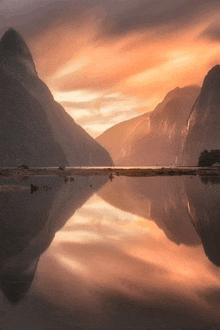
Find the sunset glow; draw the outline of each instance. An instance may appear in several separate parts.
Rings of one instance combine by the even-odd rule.
[[[215,1],[158,1],[157,6],[151,1],[134,0],[130,1],[84,1],[82,6],[78,1],[57,2],[36,0],[34,1],[3,1],[1,5],[6,17],[0,26],[2,34],[10,25],[18,29],[27,41],[34,58],[39,76],[50,88],[56,100],[62,104],[68,113],[94,137],[100,134],[106,129],[115,124],[152,110],[164,97],[166,93],[178,86],[182,87],[191,84],[201,84],[208,70],[216,64],[220,63],[219,26],[220,8]],[[23,20],[15,16],[16,9],[23,16]]]
[[[0,330],[62,330],[125,330],[220,329],[219,309],[220,305],[220,124],[220,1],[213,0],[0,0],[0,116],[1,120],[0,141],[0,235]]]

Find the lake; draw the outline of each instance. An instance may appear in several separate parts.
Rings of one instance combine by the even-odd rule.
[[[220,329],[220,319],[219,314],[220,300],[220,178],[215,176],[145,177],[138,177],[76,176],[72,177],[47,176],[27,177],[22,180],[11,178],[0,179],[0,300],[0,330],[56,330],[60,329],[95,330],[197,329]]]

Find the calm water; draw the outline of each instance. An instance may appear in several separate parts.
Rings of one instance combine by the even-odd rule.
[[[92,330],[193,329],[220,329],[220,181],[216,178],[207,178],[203,181],[198,177],[164,177],[140,178],[116,177],[110,182],[108,178],[80,177],[75,176],[72,180],[55,177],[44,177],[28,178],[22,181],[11,179],[0,179],[0,188],[0,330],[56,330],[61,329]],[[31,188],[30,183],[40,189]]]

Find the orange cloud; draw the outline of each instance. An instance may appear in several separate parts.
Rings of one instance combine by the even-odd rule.
[[[140,114],[151,110],[162,100],[166,93],[178,86],[182,87],[189,84],[201,84],[206,73],[211,67],[219,62],[219,54],[220,46],[216,41],[219,31],[217,22],[219,15],[219,7],[216,1],[197,0],[192,2],[188,0],[180,1],[166,1],[166,7],[163,0],[155,2],[138,0],[113,2],[97,0],[89,1],[85,0],[82,7],[79,2],[48,2],[45,6],[29,13],[29,19],[24,15],[18,18],[19,28],[27,37],[31,51],[33,55],[39,75],[48,85],[57,100],[62,93],[68,97],[61,102],[79,102],[74,96],[78,90],[85,98],[84,102],[88,102],[93,94],[93,106],[87,110],[91,112],[89,126],[94,135],[106,129],[106,125],[100,126],[95,115],[94,109],[105,111],[103,107],[103,101],[109,94],[116,93],[131,100],[130,109],[118,106],[118,110],[122,115],[117,119],[125,120],[137,115],[137,108]],[[115,106],[108,107],[108,118],[112,117],[111,123],[114,124]],[[76,113],[76,108],[69,107],[65,109],[74,117],[80,118],[80,112]],[[67,92],[74,92],[71,101]],[[141,100],[145,100],[146,106],[140,105]],[[136,99],[137,105],[133,106]]]
[[[135,33],[131,34],[115,39],[105,37],[97,39],[98,29],[95,23],[88,22],[76,31],[67,26],[57,27],[46,34],[40,42],[41,55],[38,50],[37,66],[40,74],[54,90],[69,91],[78,89],[83,90],[94,90],[122,92],[128,94],[137,96],[148,99],[152,94],[157,94],[160,98],[171,89],[178,85],[183,86],[187,84],[201,83],[204,76],[207,70],[208,64],[218,53],[220,48],[218,44],[213,44],[207,54],[207,41],[195,39],[206,24],[198,25],[194,30],[188,29],[177,35],[172,34],[162,39],[155,37],[155,32]],[[38,43],[34,49],[39,49]]]

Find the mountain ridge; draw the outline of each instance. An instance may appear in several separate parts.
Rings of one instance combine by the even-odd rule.
[[[31,53],[28,47],[18,32],[10,28],[2,37],[0,43],[0,83],[1,87],[0,92],[1,105],[0,112],[2,124],[0,134],[0,166],[17,166],[24,163],[30,166],[58,166],[62,165],[81,166],[97,166],[112,165],[112,161],[110,156],[106,150],[102,147],[80,126],[76,124],[72,118],[64,109],[60,104],[55,101],[49,89],[44,82],[40,80],[37,74]]]
[[[204,150],[219,149],[220,147],[219,141],[220,137],[220,129],[219,125],[220,119],[220,65],[216,65],[208,72],[204,79],[201,91],[189,115],[189,117],[185,126],[183,136],[182,154],[181,156],[183,165],[197,165],[200,153]]]
[[[160,164],[165,165],[176,164],[179,151],[182,144],[182,131],[191,109],[200,92],[200,88],[195,85],[190,85],[182,88],[178,87],[169,92],[162,101],[158,104],[154,110],[143,115],[134,118],[129,121],[125,121],[109,129],[97,138],[98,142],[109,151],[116,165],[125,166],[132,166],[139,165],[148,166]]]

